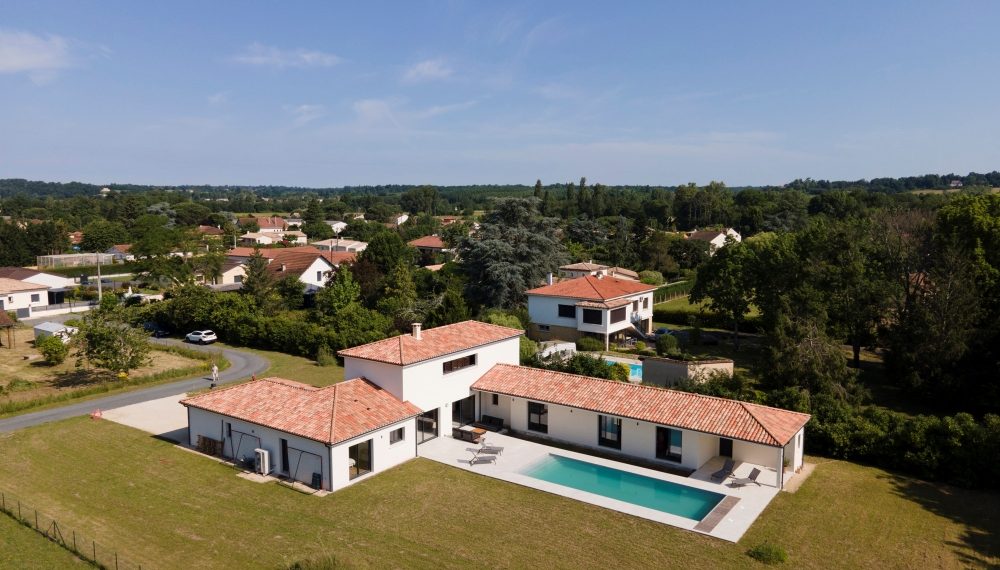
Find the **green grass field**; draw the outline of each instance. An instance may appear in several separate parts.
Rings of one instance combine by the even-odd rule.
[[[61,547],[43,537],[34,531],[20,524],[5,514],[0,514],[0,568],[22,569],[26,570],[35,569],[41,570],[71,568],[88,568],[89,566]]]
[[[230,348],[253,353],[263,357],[270,361],[271,367],[260,376],[276,376],[320,387],[337,383],[344,380],[344,369],[341,365],[321,366],[317,365],[315,361],[304,357],[291,355],[279,352],[242,347],[229,346],[223,343],[218,343],[214,346]]]
[[[231,468],[117,424],[81,418],[30,429],[0,437],[0,455],[19,459],[0,463],[0,487],[32,501],[62,522],[92,536],[148,568],[281,568],[295,561],[329,555],[345,567],[507,568],[660,567],[748,568],[757,565],[744,552],[763,541],[779,544],[789,552],[788,568],[954,568],[1000,564],[1000,551],[994,514],[1000,510],[1000,495],[935,486],[850,463],[820,460],[815,472],[796,494],[781,493],[737,545],[418,459],[321,499],[275,485],[240,480]]]

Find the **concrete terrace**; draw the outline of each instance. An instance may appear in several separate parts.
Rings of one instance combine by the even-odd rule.
[[[496,433],[488,433],[485,440],[491,445],[503,447],[505,451],[492,463],[469,463],[478,445],[446,437],[439,437],[417,447],[419,456],[475,473],[562,496],[576,500],[732,542],[739,540],[779,491],[776,487],[765,484],[732,489],[727,482],[710,481],[710,474],[722,466],[722,458],[715,458],[687,478],[588,455],[556,448]],[[528,477],[521,473],[551,454],[560,455],[648,477],[722,494],[728,496],[702,521],[696,521],[657,510]],[[739,463],[736,470],[736,476],[745,478],[755,466],[765,472],[760,479],[766,481],[767,468],[747,463]]]

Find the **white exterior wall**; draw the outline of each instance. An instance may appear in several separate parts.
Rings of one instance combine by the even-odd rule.
[[[323,443],[208,411],[188,407],[189,425],[189,444],[196,447],[199,435],[225,442],[225,456],[232,458],[235,450],[239,457],[253,454],[255,448],[259,447],[269,451],[272,474],[281,473],[281,453],[280,439],[288,440],[290,469],[295,469],[298,462],[298,480],[310,485],[313,472],[320,472],[320,464],[322,459],[323,488],[331,490],[330,449]],[[225,422],[231,423],[234,431],[232,438],[226,437]],[[242,441],[236,431],[259,437],[259,444],[251,437],[243,436]],[[321,459],[314,456],[300,453],[294,449],[302,450],[318,455]],[[239,450],[232,449],[239,444]]]
[[[511,397],[502,394],[498,394],[498,403],[495,407],[492,403],[492,397],[493,393],[487,392],[479,392],[480,404],[480,417],[483,415],[489,415],[494,417],[503,418],[505,422],[509,422],[511,406]]]
[[[804,428],[799,431],[785,447],[785,458],[789,463],[789,467],[793,472],[797,472],[803,465],[804,447]]]
[[[222,273],[217,284],[236,284],[236,276],[245,277],[246,272],[244,266],[240,265]]]
[[[499,406],[491,406],[490,392],[480,392],[483,404],[483,413],[503,418],[514,430],[610,452],[616,452],[650,461],[696,470],[709,460],[718,455],[718,436],[682,429],[682,450],[680,463],[656,458],[656,424],[622,417],[622,448],[618,450],[598,445],[599,428],[597,412],[548,403],[548,432],[544,434],[529,431],[527,425],[528,421],[527,406],[530,399],[500,395]],[[776,453],[777,448],[766,448]]]
[[[626,307],[625,319],[617,323],[610,323],[610,309],[599,309],[602,313],[602,325],[596,325],[583,323],[583,307],[575,307],[576,318],[566,318],[558,316],[558,305],[577,305],[578,299],[528,295],[528,311],[531,322],[536,324],[561,326],[575,329],[582,332],[591,332],[601,334],[611,333],[630,328],[633,322],[652,318],[653,312],[653,296],[652,292],[628,296],[630,303]],[[639,301],[639,311],[633,311],[631,301]],[[643,308],[643,298],[648,299],[647,308]]]
[[[325,286],[327,275],[333,268],[331,264],[321,257],[317,257],[314,261],[302,274],[298,279],[305,284],[308,290],[314,290]],[[321,273],[320,278],[317,280],[317,272]]]
[[[513,338],[454,353],[404,367],[402,371],[403,390],[400,399],[409,401],[425,411],[447,406],[450,414],[450,403],[471,396],[470,386],[497,363],[519,365],[519,337]],[[476,353],[476,364],[448,374],[443,373],[443,363],[452,360],[467,356]],[[450,421],[451,415],[442,415],[439,419],[443,422]],[[379,384],[380,379],[368,377],[372,381]]]
[[[344,357],[344,379],[351,379],[363,377],[381,387],[401,401],[405,401],[403,394],[402,374],[403,368],[399,366],[380,362],[350,357]]]
[[[75,286],[75,284],[72,278],[68,278],[57,275],[45,273],[40,273],[24,279],[22,281],[43,286],[46,288],[71,288]]]
[[[23,291],[0,293],[0,299],[3,303],[3,309],[7,311],[14,311],[21,309],[48,306],[48,295],[46,289],[41,287],[37,290],[31,291]],[[32,301],[32,295],[38,295],[38,301]]]
[[[414,417],[335,445],[331,450],[332,480],[331,490],[335,490],[364,480],[380,472],[416,457],[416,422]],[[372,440],[372,472],[350,480],[349,475],[349,448],[354,445],[365,441]],[[390,432],[400,427],[404,427],[404,440],[390,445]]]

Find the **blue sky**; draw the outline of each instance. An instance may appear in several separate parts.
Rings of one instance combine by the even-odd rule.
[[[721,180],[731,185],[783,183],[798,177],[847,179],[1000,169],[1000,44],[994,36],[1000,9],[998,2],[648,2],[281,2],[0,2],[0,177],[101,183],[338,185],[393,183],[555,183],[580,178],[611,184],[672,184]]]

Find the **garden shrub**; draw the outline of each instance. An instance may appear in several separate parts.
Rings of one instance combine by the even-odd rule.
[[[36,347],[42,355],[47,363],[51,365],[57,365],[64,362],[69,353],[69,347],[60,337],[52,335],[44,338],[36,342]]]
[[[336,363],[336,358],[325,343],[318,348],[316,355],[316,364],[323,367],[337,364]]]
[[[664,356],[676,354],[678,345],[678,339],[672,335],[665,334],[660,336],[656,340],[656,351],[659,356]]]
[[[767,543],[763,543],[753,547],[747,551],[747,555],[756,560],[765,564],[772,565],[783,563],[787,561],[787,554],[783,548],[777,545]]]
[[[654,285],[661,285],[664,283],[664,279],[663,274],[658,271],[648,270],[639,273],[640,281],[645,284]]]
[[[582,337],[576,341],[576,346],[578,351],[591,352],[599,352],[604,350],[604,343],[596,338],[590,337]]]

